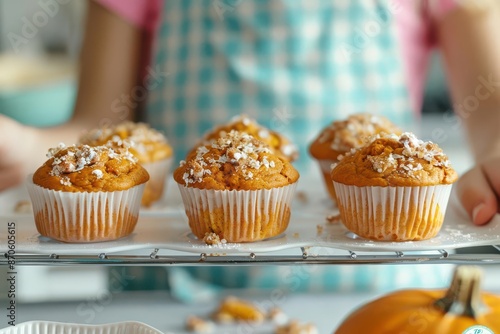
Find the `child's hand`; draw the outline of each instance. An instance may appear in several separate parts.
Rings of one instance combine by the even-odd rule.
[[[22,125],[11,119],[0,114],[0,191],[18,185],[23,181],[27,174],[30,157],[34,155],[32,151],[41,149],[35,144],[36,140],[34,134],[36,130]]]
[[[496,213],[500,213],[500,157],[496,157],[477,165],[461,177],[457,184],[457,188],[459,199],[473,221],[477,225],[482,225],[488,223]]]

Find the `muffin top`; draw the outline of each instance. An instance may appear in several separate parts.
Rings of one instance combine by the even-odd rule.
[[[393,133],[400,134],[401,130],[384,117],[366,113],[352,114],[347,119],[340,121],[335,121],[323,130],[310,146],[309,149],[310,153],[314,158],[322,160],[337,160],[338,155],[348,152],[353,148],[358,148],[366,144],[366,140],[372,136],[381,133]]]
[[[130,152],[137,158],[140,163],[154,162],[172,156],[172,149],[164,135],[144,123],[136,123],[127,121],[110,128],[104,128],[91,130],[79,138],[79,143],[94,146],[104,145],[110,141],[120,146],[123,139],[130,143]]]
[[[202,189],[225,190],[252,190],[278,188],[298,181],[299,175],[289,161],[280,154],[275,154],[268,145],[248,134],[232,130],[211,143],[198,147],[195,155],[191,155],[190,159],[186,161],[181,161],[180,166],[174,171],[174,178],[177,183],[190,187]]]
[[[295,161],[298,157],[298,148],[286,138],[278,133],[262,126],[252,119],[245,115],[241,115],[234,118],[227,124],[215,128],[204,136],[202,145],[209,143],[226,134],[233,130],[243,132],[248,134],[267,144],[272,149],[286,157],[290,161]]]
[[[349,153],[344,157],[340,157],[340,161],[333,169],[331,175],[333,181],[348,185],[361,186],[425,186],[445,184],[450,184],[456,181],[458,177],[456,172],[451,166],[447,157],[437,145],[429,141],[425,142],[417,138],[414,134],[406,132],[399,136],[385,134],[375,136],[371,142],[366,146]]]
[[[62,143],[56,148],[51,148],[47,154],[48,160],[33,174],[33,183],[45,188],[70,192],[88,192],[125,190],[139,184],[145,183],[149,178],[147,171],[137,163],[137,159],[128,150],[126,146],[115,148],[104,146],[75,145],[67,147]]]

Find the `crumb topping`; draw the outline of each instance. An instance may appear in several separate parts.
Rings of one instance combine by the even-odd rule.
[[[318,139],[319,143],[331,142],[330,148],[338,152],[347,152],[353,148],[357,148],[362,146],[366,143],[366,139],[371,136],[378,133],[385,132],[391,133],[394,132],[400,132],[400,130],[388,120],[384,117],[365,113],[350,115],[345,121],[335,121],[324,131],[322,133]]]
[[[412,133],[406,132],[400,135],[390,134],[379,134],[372,137],[367,145],[343,156],[332,171],[331,176],[333,181],[351,185],[361,186],[365,185],[378,186],[422,186],[427,185],[450,184],[456,181],[458,177],[447,157],[438,145],[430,141],[423,141],[419,139]]]
[[[216,128],[209,133],[205,135],[205,141],[210,142],[220,136],[224,136],[229,132],[233,130],[244,132],[254,136],[258,139],[261,140],[267,144],[272,148],[279,151],[280,153],[289,158],[289,160],[296,160],[298,156],[298,148],[292,143],[282,136],[277,133],[262,126],[255,120],[246,115],[237,115],[231,119],[231,121],[226,125]]]
[[[368,155],[367,158],[372,165],[373,170],[379,173],[383,173],[389,169],[396,169],[405,174],[412,175],[424,169],[423,162],[426,162],[435,167],[450,167],[450,163],[447,157],[438,146],[438,145],[430,141],[423,141],[419,139],[412,133],[406,132],[399,136],[395,135],[376,135],[373,140],[384,138],[397,142],[403,150],[395,150],[389,153],[385,152],[379,155]]]
[[[271,153],[269,146],[247,134],[233,130],[214,141],[208,146],[201,146],[197,148],[195,158],[187,162],[182,161],[180,166],[189,165],[182,177],[186,185],[191,183],[202,182],[203,176],[211,174],[210,166],[215,166],[220,169],[226,162],[234,165],[237,172],[241,172],[247,180],[253,179],[254,174],[251,170],[257,170],[261,168],[275,168],[275,162],[268,160],[266,156],[260,156],[264,153]],[[220,156],[216,159],[206,153],[210,152],[209,147],[221,152]]]
[[[102,170],[96,169],[97,170],[93,170],[92,173],[93,174],[99,179],[101,179],[103,177],[103,173]]]
[[[135,164],[137,160],[126,148],[117,150],[107,146],[98,146],[92,147],[88,145],[82,145],[78,146],[74,145],[66,147],[64,143],[60,143],[57,147],[49,149],[46,156],[50,159],[53,158],[52,167],[48,175],[60,177],[60,184],[67,186],[71,186],[70,178],[67,175],[71,173],[79,172],[85,168],[94,166],[101,161],[103,156],[107,156],[107,159],[126,159]],[[96,169],[91,172],[100,180],[103,176],[103,170]]]
[[[163,134],[144,123],[136,123],[127,121],[110,128],[94,129],[81,136],[79,140],[80,144],[85,144],[93,146],[104,145],[111,147],[126,147],[131,149],[132,153],[136,156],[143,162],[151,160],[157,160],[152,157],[156,154],[160,156],[172,153],[167,140]],[[168,151],[169,152],[158,152],[158,147]],[[150,159],[146,157],[151,156]]]

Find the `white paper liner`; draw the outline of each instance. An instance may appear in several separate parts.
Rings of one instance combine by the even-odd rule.
[[[129,235],[134,229],[138,219],[141,198],[145,184],[137,185],[127,190],[110,192],[66,192],[47,189],[34,184],[30,175],[27,182],[27,187],[33,206],[33,212],[37,229],[41,235],[65,242],[93,242],[113,240]]]
[[[172,164],[173,158],[167,158],[155,162],[145,163],[140,164],[146,169],[149,174],[150,178],[145,187],[144,192],[142,199],[142,205],[149,206],[153,203],[157,201],[162,197],[167,178],[167,175],[170,170]]]
[[[325,184],[325,186],[330,196],[334,202],[336,201],[336,197],[335,190],[333,186],[331,177],[332,165],[338,163],[338,160],[318,160],[318,163],[320,167]]]
[[[433,237],[438,233],[442,225],[452,185],[444,185],[413,187],[377,187],[373,186],[359,187],[333,182],[336,191],[339,210],[343,224],[351,231],[363,237],[371,239],[393,241],[423,240]]]
[[[178,183],[191,230],[201,240],[207,232],[213,232],[228,242],[246,242],[266,239],[280,234],[286,230],[290,217],[290,208],[297,182],[280,188],[253,190],[207,190],[187,187]]]

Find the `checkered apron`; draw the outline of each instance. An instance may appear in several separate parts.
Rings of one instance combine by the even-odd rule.
[[[395,36],[394,16],[398,9],[387,0],[186,0],[168,0],[164,2],[152,66],[167,74],[150,93],[147,108],[147,120],[167,135],[175,150],[176,158],[181,160],[203,134],[213,126],[229,121],[234,115],[245,113],[257,119],[260,123],[289,137],[299,146],[301,157],[296,165],[303,173],[308,167],[307,146],[322,128],[334,119],[343,118],[354,112],[368,112],[385,115],[401,126],[407,125],[413,118],[404,78],[401,58]],[[425,283],[427,287],[441,283],[446,279],[423,269],[424,276],[417,273],[423,268],[372,266],[324,266],[295,273],[293,267],[252,267],[188,268],[196,276],[215,283],[231,287],[271,288],[283,284],[283,278],[290,274],[290,282],[297,280],[296,290],[356,290],[377,287],[392,287],[399,284]],[[182,279],[175,286],[181,290]]]
[[[187,151],[199,140],[200,136],[216,124],[227,122],[236,114],[245,113],[257,119],[261,124],[283,133],[299,145],[301,156],[298,166],[303,169],[309,159],[306,148],[316,134],[329,122],[355,112],[368,112],[383,114],[403,126],[411,121],[412,116],[394,29],[393,18],[398,8],[383,0],[198,0],[168,0],[164,2],[161,24],[157,32],[157,43],[152,65],[168,75],[150,92],[147,109],[147,118],[150,123],[164,131],[174,146],[177,160],[183,159]]]

